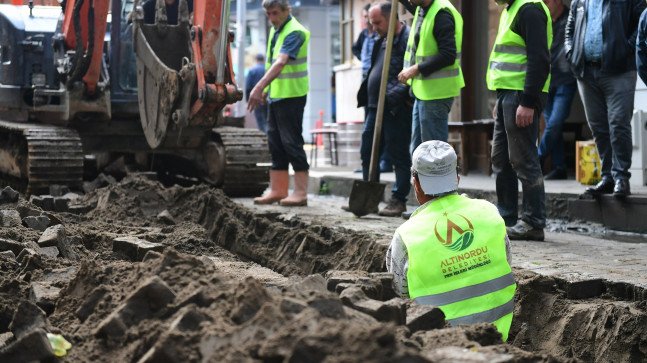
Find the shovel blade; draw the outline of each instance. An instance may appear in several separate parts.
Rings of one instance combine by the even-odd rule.
[[[379,203],[383,198],[385,187],[385,185],[378,182],[363,181],[355,180],[350,194],[349,203],[349,210],[358,217],[364,216],[377,209]]]

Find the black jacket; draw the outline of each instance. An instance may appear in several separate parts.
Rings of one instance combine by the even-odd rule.
[[[603,44],[601,71],[611,73],[619,73],[636,70],[635,53],[637,30],[640,16],[646,5],[644,0],[603,0],[602,18]],[[585,61],[584,50],[584,41],[586,29],[588,2],[584,0],[573,0],[566,26],[565,39],[565,48],[566,56],[572,67],[574,74],[579,78],[583,77]]]
[[[404,56],[410,31],[408,26],[403,24],[401,32],[395,36],[390,60],[389,71],[387,83],[385,111],[395,115],[402,106],[411,107],[407,103],[412,104],[412,100],[409,95],[409,87],[400,83],[397,79],[398,74],[402,71],[404,62]],[[357,95],[358,107],[362,107],[368,105],[368,93],[367,86],[369,77],[367,76],[362,83]],[[378,52],[385,44],[385,38],[379,38],[375,43],[372,54],[371,60],[371,67],[368,73],[369,75],[374,69],[374,61]]]

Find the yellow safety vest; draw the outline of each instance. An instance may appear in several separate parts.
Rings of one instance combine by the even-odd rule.
[[[424,100],[440,99],[458,96],[461,88],[465,86],[462,70],[460,66],[460,56],[462,45],[463,21],[462,17],[449,0],[435,0],[422,20],[418,18],[420,9],[418,6],[413,22],[413,27],[409,35],[407,46],[404,57],[404,67],[425,62],[438,53],[437,41],[433,35],[433,30],[436,16],[440,10],[448,10],[453,15],[455,26],[455,39],[457,51],[457,56],[454,64],[443,68],[425,76],[419,74],[407,82],[412,88],[413,93],[417,99]],[[415,55],[411,54],[415,41],[415,29],[418,21],[422,21],[419,43]]]
[[[547,27],[546,32],[548,49],[552,42],[552,20],[548,9],[541,0],[516,0],[509,9],[505,9],[501,15],[497,37],[491,54],[487,71],[487,85],[490,90],[504,89],[511,90],[524,90],[527,67],[527,60],[526,45],[525,41],[522,37],[511,30],[512,24],[520,8],[524,5],[530,3],[536,3],[541,5],[547,16]],[[542,90],[547,93],[549,89],[550,79],[550,73]]]
[[[504,222],[495,206],[485,200],[471,199],[458,195],[449,195],[434,201],[418,209],[397,231],[408,252],[409,264],[407,278],[410,297],[420,304],[438,306],[445,314],[447,320],[453,325],[486,322],[493,323],[506,341],[512,320],[516,284],[507,260],[504,240],[506,231]]]
[[[304,96],[309,92],[309,81],[307,67],[307,59],[308,45],[310,37],[310,32],[293,17],[283,26],[283,27],[274,46],[274,50],[272,53],[271,42],[276,31],[272,26],[269,34],[266,60],[266,70],[270,68],[271,64],[275,62],[277,58],[283,43],[287,35],[295,31],[299,31],[305,33],[305,40],[300,48],[296,59],[290,59],[284,67],[280,74],[275,78],[265,90],[271,98],[290,98]]]

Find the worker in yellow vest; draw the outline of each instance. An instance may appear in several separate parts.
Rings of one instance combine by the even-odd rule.
[[[396,230],[386,256],[387,271],[393,273],[396,290],[402,297],[409,297],[419,304],[437,306],[444,312],[446,320],[452,325],[486,322],[494,324],[502,335],[503,341],[507,340],[512,319],[516,286],[510,265],[510,244],[506,235],[505,225],[495,206],[484,200],[468,198],[457,194],[459,178],[457,171],[457,157],[453,148],[445,142],[437,140],[423,142],[414,152],[412,172],[415,194],[421,206],[411,215],[410,219]]]
[[[543,241],[546,215],[544,183],[537,148],[540,117],[547,100],[550,81],[550,53],[549,48],[552,42],[552,22],[549,10],[542,0],[495,0],[497,4],[507,5],[501,15],[499,28],[487,69],[487,84],[489,89],[497,92],[497,99],[493,114],[495,120],[491,158],[493,171],[496,175],[497,206],[508,227],[508,237],[513,240],[532,240]],[[518,183],[520,179],[523,192],[523,208],[521,220],[518,215]]]
[[[448,141],[448,118],[454,99],[465,85],[459,59],[462,45],[463,19],[449,0],[409,0],[412,5],[417,6],[404,58],[404,68],[398,76],[398,80],[411,86],[411,91],[415,99],[412,117],[411,154],[420,143],[430,140]]]
[[[307,206],[307,191],[309,167],[304,149],[303,128],[303,116],[309,85],[307,65],[307,55],[310,32],[292,16],[288,0],[263,0],[262,4],[272,25],[269,33],[266,58],[266,73],[252,90],[248,97],[248,110],[252,111],[267,98],[269,105],[267,124],[267,136],[272,159],[270,174],[270,191],[265,196],[253,199],[255,204],[271,204],[277,202],[284,206]],[[294,171],[294,192],[288,196],[289,175],[288,170],[290,163]]]

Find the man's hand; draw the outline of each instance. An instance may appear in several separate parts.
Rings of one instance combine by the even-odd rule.
[[[248,96],[248,101],[247,110],[251,112],[260,104],[266,103],[265,102],[265,95],[262,88],[261,88],[257,86],[253,88],[251,92]]]
[[[497,105],[495,102],[495,104],[492,111],[492,118],[496,120],[497,116]]]
[[[533,123],[534,109],[520,105],[519,105],[516,112],[516,125],[521,128],[527,127]]]
[[[419,72],[418,68],[418,64],[416,64],[403,70],[399,73],[398,77],[398,81],[404,84],[410,79],[416,76]]]

